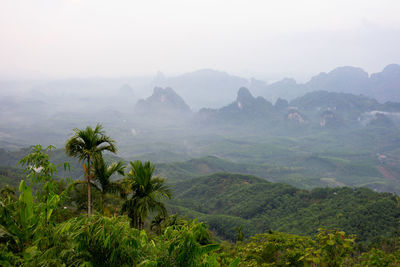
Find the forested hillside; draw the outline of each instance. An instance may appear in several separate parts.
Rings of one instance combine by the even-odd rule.
[[[377,193],[365,188],[316,188],[310,191],[302,190],[285,184],[268,182],[255,176],[224,173],[220,173],[209,176],[196,178],[173,184],[175,195],[174,199],[169,202],[172,210],[192,218],[198,218],[208,223],[213,231],[225,238],[235,240],[235,227],[244,226],[242,231],[248,235],[269,230],[279,231],[303,235],[311,235],[317,232],[317,228],[324,227],[330,229],[340,229],[348,233],[357,235],[360,241],[370,241],[379,236],[389,237],[397,233],[400,228],[399,220],[400,216],[399,198],[395,194],[385,193]]]
[[[99,126],[94,129],[79,130],[67,143],[66,150],[70,155],[95,155],[93,161],[83,160],[84,181],[59,180],[56,167],[49,156],[52,148],[33,147],[18,163],[25,170],[18,169],[11,175],[6,173],[7,177],[22,179],[17,190],[7,185],[0,189],[0,262],[2,266],[115,266],[124,264],[128,266],[257,266],[267,264],[277,265],[304,266],[319,264],[334,266],[350,265],[363,266],[372,264],[396,266],[400,261],[400,245],[395,241],[398,237],[400,209],[398,197],[390,193],[377,193],[365,188],[317,188],[311,191],[301,190],[289,185],[269,182],[251,175],[223,173],[189,179],[168,186],[162,178],[153,177],[154,166],[149,162],[130,162],[128,168],[122,161],[106,162],[102,160],[100,148],[113,151],[114,141],[103,134]],[[89,154],[73,144],[89,145],[109,142],[107,146],[94,146]],[[166,203],[170,214],[180,214],[169,216],[163,202],[172,196],[173,191],[175,196]],[[118,179],[110,180],[112,175],[119,175]],[[67,172],[69,164],[61,164]],[[90,162],[94,168],[86,168]],[[91,139],[99,141],[85,143]],[[184,219],[181,216],[195,219]]]

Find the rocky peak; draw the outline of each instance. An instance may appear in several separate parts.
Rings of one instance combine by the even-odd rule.
[[[243,109],[244,106],[247,106],[252,105],[255,100],[255,99],[247,88],[243,87],[241,87],[238,92],[237,95],[237,104],[239,109]]]
[[[159,87],[155,87],[151,96],[144,100],[141,100],[137,103],[136,108],[137,110],[151,112],[164,111],[171,112],[169,111],[178,112],[190,112],[190,108],[179,95],[175,93],[173,89],[169,87],[163,88]]]
[[[238,92],[237,95],[237,99],[240,100],[244,100],[249,99],[254,100],[254,98],[248,89],[244,87],[241,87]]]

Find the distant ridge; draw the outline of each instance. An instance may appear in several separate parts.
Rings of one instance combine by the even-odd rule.
[[[400,112],[400,105],[390,102],[383,104],[372,98],[362,95],[358,95],[347,93],[332,92],[324,91],[316,91],[310,92],[289,102],[286,100],[279,98],[274,105],[263,97],[254,97],[247,88],[243,87],[238,90],[236,100],[230,104],[218,109],[203,108],[195,115],[198,121],[205,124],[209,123],[214,124],[218,127],[222,125],[239,128],[244,125],[258,129],[262,128],[269,131],[281,128],[289,131],[288,126],[292,130],[299,126],[303,129],[308,129],[311,131],[324,128],[333,130],[347,128],[362,128],[368,125],[390,128],[397,128],[392,119],[396,118],[396,112]],[[376,119],[376,116],[372,117],[370,113],[375,111],[387,114],[383,117],[379,116],[379,124],[369,123],[370,119]]]
[[[192,112],[190,108],[185,102],[172,88],[168,87],[164,89],[159,87],[155,87],[151,96],[145,99],[139,100],[135,107],[135,112],[142,113],[157,114],[161,115],[167,113],[181,113],[183,114]]]
[[[264,91],[258,90],[259,94],[269,99],[275,99],[279,97],[290,100],[307,92],[317,91],[322,90],[332,92],[337,92],[348,93],[358,95],[363,95],[375,98],[380,102],[393,101],[400,102],[400,65],[394,64],[390,64],[383,69],[382,72],[374,73],[370,75],[360,68],[350,66],[338,67],[327,73],[323,72],[313,77],[307,82],[299,85],[295,80],[287,78],[277,82],[265,86]]]
[[[248,88],[253,94],[262,96],[270,101],[274,101],[279,98],[290,100],[310,92],[324,90],[324,91],[349,93],[357,95],[363,95],[375,98],[382,103],[388,101],[400,102],[400,65],[396,64],[389,64],[381,72],[369,74],[361,68],[350,66],[344,66],[338,67],[326,73],[322,72],[312,77],[308,82],[302,83],[297,83],[293,78],[285,78],[279,81],[269,84],[263,81],[252,78],[248,79],[230,74],[226,72],[209,69],[202,69],[195,71],[186,73],[173,77],[166,77],[159,72],[154,79],[151,85],[158,87],[171,87],[186,100],[189,105],[196,110],[203,108],[218,108],[229,103],[237,88],[244,87]]]
[[[230,104],[217,110],[209,109],[203,109],[199,111],[200,118],[207,119],[211,118],[215,120],[234,121],[240,121],[247,120],[268,118],[274,110],[272,103],[271,103],[262,97],[255,98],[246,87],[241,87],[238,91],[236,100]]]
[[[249,81],[247,79],[232,75],[222,71],[218,71],[210,69],[202,69],[196,71],[187,73],[174,77],[167,78],[163,77],[159,77],[153,81],[153,86],[169,87],[174,88],[175,91],[184,98],[191,107],[195,109],[206,108],[216,108],[229,103],[238,88],[249,85]]]

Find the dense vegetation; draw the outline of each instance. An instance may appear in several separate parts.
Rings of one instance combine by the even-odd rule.
[[[127,168],[123,162],[109,162],[103,159],[103,150],[116,151],[112,140],[99,126],[75,131],[76,135],[67,142],[67,152],[82,159],[84,180],[59,179],[57,170],[63,167],[65,174],[71,167],[68,163],[53,164],[49,155],[54,148],[33,147],[18,163],[25,168],[23,174],[20,169],[15,169],[12,176],[6,173],[9,178],[23,178],[19,184],[18,191],[9,186],[3,186],[0,192],[0,265],[7,266],[273,266],[397,266],[400,262],[399,224],[400,210],[398,197],[390,193],[376,193],[366,188],[319,188],[309,191],[247,175],[220,173],[205,177],[188,179],[168,185],[163,178],[153,176],[155,168],[150,162],[132,161]],[[176,211],[194,220],[168,215],[168,211]],[[174,199],[166,201],[172,195],[171,188],[175,193]]]
[[[244,224],[245,236],[266,231],[270,229],[302,235],[311,235],[316,233],[319,227],[324,227],[330,229],[340,229],[348,233],[357,235],[359,241],[370,241],[378,237],[389,237],[395,235],[400,229],[399,219],[400,215],[399,198],[391,193],[377,193],[365,188],[317,188],[310,191],[302,190],[285,184],[273,183],[252,176],[226,173],[220,173],[212,175],[173,184],[176,193],[174,200],[170,201],[171,209],[187,216],[200,219],[207,222],[215,233],[233,241],[236,236],[234,228]]]

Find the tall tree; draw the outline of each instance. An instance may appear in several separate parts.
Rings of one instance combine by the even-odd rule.
[[[91,180],[94,179],[91,166],[94,160],[102,155],[102,151],[108,151],[116,153],[117,149],[115,143],[115,141],[106,135],[101,124],[97,124],[94,130],[89,126],[86,127],[86,129],[74,129],[75,134],[67,141],[65,147],[66,153],[70,156],[79,158],[79,162],[83,162],[83,167],[86,178],[88,189],[88,215],[92,214],[91,213]]]
[[[145,162],[144,164],[140,161],[136,161],[134,162],[130,162],[131,170],[127,173],[125,181],[129,184],[131,191],[127,200],[123,203],[122,212],[127,213],[131,220],[131,226],[140,229],[144,229],[144,222],[148,216],[149,212],[156,211],[165,218],[167,215],[167,211],[163,202],[162,201],[163,198],[172,198],[172,193],[169,187],[165,184],[165,179],[158,177],[153,177],[154,167],[150,162]]]
[[[122,161],[115,162],[109,165],[104,161],[103,157],[97,157],[94,163],[94,173],[97,180],[93,181],[93,186],[100,192],[101,196],[101,207],[104,213],[104,197],[106,193],[116,193],[122,190],[120,183],[115,182],[111,181],[111,177],[115,174],[119,174],[123,176],[125,167],[124,162]]]

